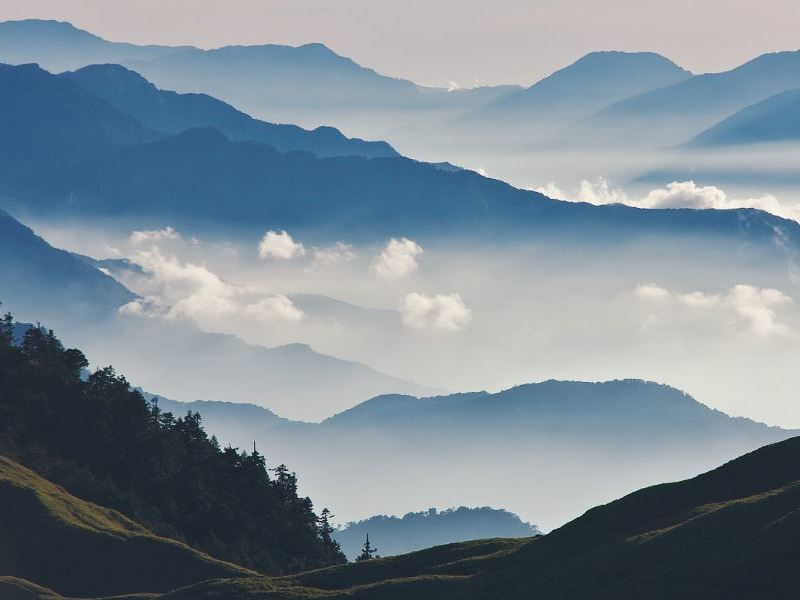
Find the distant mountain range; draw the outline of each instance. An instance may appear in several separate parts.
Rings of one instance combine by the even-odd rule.
[[[634,53],[620,52],[593,52],[525,89],[498,99],[479,110],[478,116],[512,120],[517,127],[529,120],[576,117],[590,114],[620,100],[689,79],[692,75],[669,60],[655,53],[643,52]]]
[[[460,507],[441,511],[432,508],[426,511],[408,513],[401,517],[385,516],[376,516],[356,522],[352,522],[334,532],[333,536],[349,559],[354,560],[359,555],[367,535],[382,557],[397,555],[451,543],[490,538],[522,538],[542,534],[535,526],[524,522],[517,516],[507,511],[487,507],[475,508]]]
[[[730,71],[700,75],[620,101],[605,108],[589,119],[584,125],[608,134],[609,139],[624,142],[650,135],[655,131],[659,136],[658,143],[665,145],[681,143],[744,108],[781,92],[800,87],[800,51],[764,54]]]
[[[551,201],[538,193],[520,190],[469,171],[453,171],[403,158],[319,157],[309,153],[282,153],[270,146],[250,141],[233,141],[216,128],[195,128],[164,138],[90,94],[72,80],[47,74],[34,66],[6,67],[3,72],[16,82],[4,96],[0,148],[15,164],[28,166],[0,171],[0,183],[13,188],[6,205],[48,217],[126,217],[130,226],[164,221],[191,228],[231,227],[254,236],[266,227],[305,231],[321,240],[346,238],[373,242],[388,236],[407,235],[434,239],[478,233],[512,239],[537,235],[540,239],[618,241],[628,236],[657,235],[697,236],[756,244],[768,252],[779,252],[772,241],[778,228],[788,244],[800,246],[800,226],[754,211],[707,212],[687,210],[645,211],[623,206],[599,206]],[[91,110],[73,110],[73,96],[85,99]],[[156,141],[140,143],[151,134]],[[30,100],[42,95],[42,103]]]
[[[291,125],[278,125],[257,120],[206,94],[180,94],[159,89],[139,74],[119,65],[104,64],[88,66],[73,72],[64,73],[60,76],[75,81],[92,94],[106,101],[120,111],[134,117],[153,130],[174,134],[195,127],[215,127],[234,140],[248,140],[267,144],[282,152],[298,150],[311,152],[321,157],[352,155],[370,157],[391,157],[399,155],[386,142],[371,142],[347,138],[333,127],[323,127],[310,131]]]
[[[468,109],[515,91],[517,86],[501,86],[448,93],[446,89],[420,87],[412,82],[382,75],[334,52],[322,44],[314,43],[296,47],[271,44],[248,46],[230,46],[209,50],[192,47],[145,46],[107,41],[64,22],[32,20],[0,22],[0,61],[15,64],[34,62],[53,72],[78,69],[96,63],[118,63],[134,69],[160,87],[183,92],[202,92],[210,94],[256,115],[281,122],[298,120],[322,122],[338,113],[359,110],[430,110],[454,104]]]
[[[245,449],[254,443],[274,462],[283,462],[303,473],[307,493],[321,499],[345,520],[380,512],[403,514],[423,486],[427,502],[436,506],[470,505],[504,507],[549,528],[575,517],[590,505],[650,483],[683,477],[758,447],[797,434],[712,410],[675,388],[634,380],[594,383],[555,381],[520,386],[494,394],[483,392],[423,398],[395,395],[376,397],[317,424],[288,421],[256,407],[225,403],[174,403],[164,400],[162,407],[181,415],[187,410],[199,411],[206,427],[222,441]],[[362,489],[366,482],[381,492],[378,499],[367,493],[353,495],[352,489]],[[486,484],[475,485],[475,473],[482,473]],[[338,465],[334,478],[327,466],[331,461]],[[406,481],[415,481],[414,489],[407,488]],[[328,460],[320,463],[320,451]]]

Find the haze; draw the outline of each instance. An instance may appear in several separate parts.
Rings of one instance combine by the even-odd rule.
[[[771,0],[730,3],[720,0],[658,2],[654,1],[612,0],[600,3],[587,0],[500,0],[493,2],[438,0],[431,2],[392,0],[295,0],[291,2],[275,0],[141,0],[135,3],[116,0],[13,0],[0,4],[0,20],[31,18],[67,20],[108,39],[141,43],[184,44],[211,47],[233,44],[281,43],[294,45],[322,41],[339,53],[386,74],[406,78],[422,84],[471,86],[505,83],[530,84],[588,52],[601,49],[658,51],[695,73],[726,70],[763,52],[797,48],[796,24],[800,18],[800,5],[790,0]]]

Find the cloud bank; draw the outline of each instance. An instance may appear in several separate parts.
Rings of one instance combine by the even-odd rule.
[[[702,209],[731,209],[752,208],[762,210],[784,218],[800,221],[800,205],[787,205],[782,203],[773,195],[767,195],[751,198],[732,198],[723,190],[714,186],[700,186],[693,181],[671,182],[665,188],[653,189],[642,198],[630,198],[623,189],[613,188],[607,179],[601,177],[593,181],[584,180],[575,194],[567,193],[552,182],[533,189],[547,196],[559,199],[590,203],[598,205],[619,203],[635,207],[653,209],[674,209],[679,208]]]

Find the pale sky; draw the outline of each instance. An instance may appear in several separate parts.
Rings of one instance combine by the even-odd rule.
[[[795,0],[253,0],[0,0],[0,20],[27,18],[63,19],[108,39],[140,43],[189,44],[206,47],[236,44],[322,42],[344,55],[385,74],[408,78],[422,84],[445,85],[452,81],[464,86],[479,84],[514,83],[529,84],[590,51],[604,49],[657,51],[694,72],[725,70],[764,52],[800,48],[800,3]]]

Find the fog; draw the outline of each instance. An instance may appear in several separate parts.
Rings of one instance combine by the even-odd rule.
[[[454,391],[496,390],[522,383],[553,378],[597,381],[618,378],[639,378],[668,383],[725,412],[787,427],[800,426],[796,400],[799,385],[793,373],[800,351],[797,263],[789,249],[780,263],[752,248],[679,238],[651,239],[602,246],[488,242],[424,244],[405,238],[388,239],[382,244],[356,247],[345,240],[327,247],[316,247],[287,231],[248,240],[201,239],[165,225],[159,230],[133,232],[119,228],[76,228],[55,223],[35,225],[52,244],[99,257],[127,258],[132,264],[110,263],[105,268],[143,299],[121,307],[117,318],[133,327],[138,322],[157,332],[159,323],[197,327],[204,331],[233,334],[250,343],[271,347],[299,341],[322,353],[359,362],[387,374],[431,388]],[[198,396],[197,387],[170,380],[169,389],[159,389],[159,378],[147,376],[147,390],[180,399],[254,400],[286,416],[317,421],[347,407],[323,402],[298,412],[295,407],[236,393],[242,382],[222,380],[211,395]],[[142,374],[157,370],[144,352],[117,365],[120,371]]]

